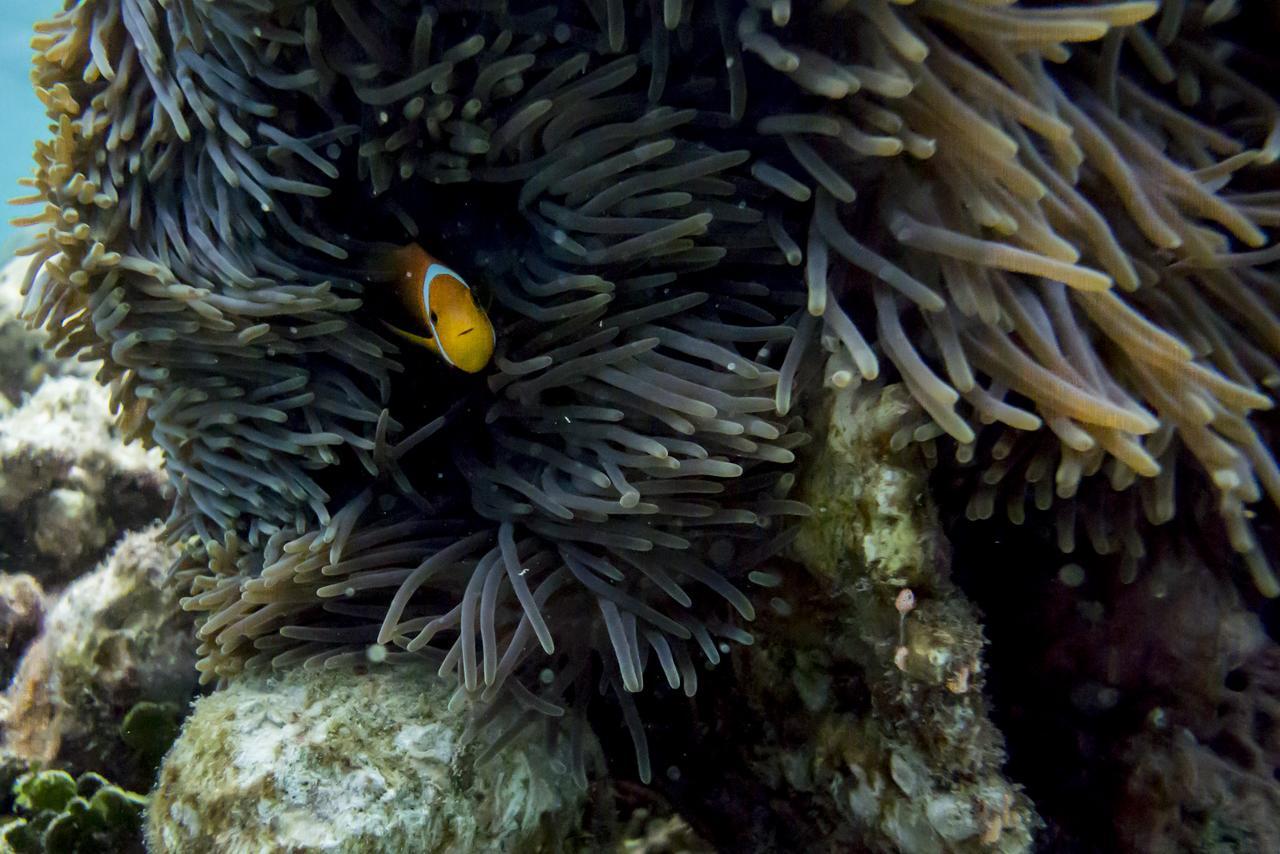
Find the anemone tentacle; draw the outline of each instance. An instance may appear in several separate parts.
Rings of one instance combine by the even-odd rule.
[[[37,150],[38,239],[24,313],[63,350],[101,359],[128,431],[164,448],[177,496],[170,532],[191,542],[182,573],[202,614],[202,672],[216,680],[247,666],[344,662],[374,642],[438,660],[466,689],[491,698],[507,689],[522,709],[559,710],[595,652],[615,693],[639,691],[652,658],[673,687],[693,688],[697,656],[716,661],[722,643],[751,641],[734,621],[753,617],[746,582],[806,507],[787,498],[806,402],[826,387],[900,378],[923,410],[895,439],[940,458],[943,436],[973,473],[970,517],[1055,511],[1062,545],[1073,546],[1079,518],[1096,549],[1142,557],[1138,515],[1155,525],[1194,511],[1179,468],[1208,477],[1227,537],[1267,596],[1280,587],[1249,521],[1264,498],[1280,505],[1280,472],[1259,418],[1280,379],[1280,292],[1275,277],[1280,104],[1247,76],[1263,60],[1214,3],[1134,1],[1063,4],[862,0],[570,4],[279,0],[81,0],[40,28],[35,79],[55,127]],[[492,304],[499,344],[491,372],[473,383],[379,335],[379,254],[408,241],[448,246]],[[547,689],[537,677],[548,657],[566,676]],[[1113,504],[1133,525],[1107,525]]]

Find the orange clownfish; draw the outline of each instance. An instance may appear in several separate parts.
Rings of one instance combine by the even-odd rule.
[[[494,350],[495,336],[492,324],[471,289],[460,275],[415,244],[393,252],[394,286],[402,302],[414,313],[427,334],[422,335],[402,329],[384,320],[384,325],[400,336],[439,355],[447,364],[469,373],[479,372],[488,364]]]

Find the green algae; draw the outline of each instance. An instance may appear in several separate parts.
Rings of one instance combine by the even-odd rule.
[[[115,786],[99,773],[87,772],[75,778],[63,770],[31,770],[19,776],[13,785],[13,813],[0,818],[0,850],[18,853],[77,854],[81,852],[142,852],[141,833],[143,813],[149,800],[144,796]]]

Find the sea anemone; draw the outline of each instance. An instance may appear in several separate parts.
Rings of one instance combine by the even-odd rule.
[[[754,614],[745,585],[777,583],[768,561],[786,546],[794,452],[807,438],[794,406],[803,394],[878,378],[885,359],[925,412],[898,443],[952,437],[961,462],[990,458],[970,514],[988,513],[1000,488],[1014,517],[1028,488],[1040,508],[1077,495],[1098,475],[1144,500],[1151,523],[1174,516],[1176,463],[1193,459],[1216,487],[1221,520],[1264,594],[1280,590],[1247,520],[1264,492],[1280,503],[1280,472],[1250,413],[1272,405],[1261,389],[1280,381],[1280,289],[1263,270],[1279,257],[1262,229],[1280,223],[1280,195],[1264,186],[1280,148],[1280,105],[1246,76],[1257,68],[1230,2],[1034,4],[956,0],[748,0],[561,3],[253,0],[82,0],[39,28],[36,83],[56,126],[37,152],[38,241],[24,309],[62,351],[99,359],[129,431],[164,448],[177,496],[169,530],[189,544],[180,572],[200,613],[201,671],[216,680],[246,667],[362,661],[372,643],[399,655],[430,655],[482,699],[509,696],[520,711],[558,716],[601,686],[617,696],[647,775],[643,730],[630,700],[653,658],[671,687],[695,691],[698,655],[714,663]],[[488,376],[467,378],[381,337],[379,252],[412,239],[451,258],[492,301],[499,348]],[[1225,190],[1240,172],[1250,188]]]

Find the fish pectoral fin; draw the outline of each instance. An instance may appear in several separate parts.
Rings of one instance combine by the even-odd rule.
[[[384,320],[380,323],[389,330],[399,336],[417,345],[425,348],[438,355],[440,352],[438,346],[433,338],[425,337],[409,332]]]

